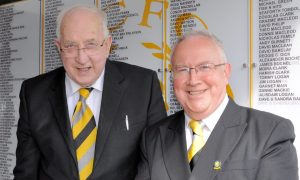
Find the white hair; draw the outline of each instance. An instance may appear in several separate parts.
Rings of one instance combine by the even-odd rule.
[[[178,39],[174,46],[173,45],[171,57],[173,56],[174,52],[174,51],[178,45],[179,44],[183,41],[189,38],[198,37],[203,37],[208,38],[213,41],[218,48],[219,48],[221,57],[222,57],[225,62],[227,62],[227,58],[222,41],[221,41],[212,33],[205,30],[201,30],[197,31],[192,31],[187,33]]]
[[[76,10],[81,9],[83,9],[92,12],[96,13],[102,20],[102,27],[103,33],[105,38],[109,36],[109,31],[107,25],[107,16],[105,12],[92,5],[93,6],[87,5],[78,4],[73,6],[72,6],[68,8],[63,9],[59,14],[57,18],[57,22],[56,33],[58,39],[60,38],[61,32],[60,33],[62,21],[65,16],[69,13]]]

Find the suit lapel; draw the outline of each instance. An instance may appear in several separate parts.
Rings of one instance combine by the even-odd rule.
[[[57,80],[53,82],[55,82],[50,88],[48,97],[53,110],[54,110],[55,117],[61,133],[64,138],[66,143],[68,146],[69,151],[73,158],[75,163],[77,163],[75,151],[73,144],[73,139],[71,129],[70,120],[68,114],[67,101],[65,89],[65,72],[62,67],[61,69],[58,73],[59,73],[57,76]]]
[[[185,120],[183,111],[180,111],[173,119],[170,124],[169,127],[161,127],[160,129],[162,145],[163,156],[166,167],[169,175],[170,175],[170,179],[175,180],[180,180],[187,179],[190,175],[191,174],[189,164],[187,160],[186,144],[185,131]]]
[[[124,92],[127,86],[125,82],[124,83],[124,78],[115,65],[108,61],[107,59],[105,70],[104,82],[103,89],[101,107],[96,142],[95,157],[95,161],[94,166],[96,166],[99,161],[99,160],[104,149],[107,138],[109,136],[110,130],[113,124],[117,110]]]
[[[247,124],[242,122],[242,119],[240,114],[239,107],[231,100],[230,100],[224,112],[220,118],[201,152],[199,157],[198,162],[194,168],[191,179],[189,180],[193,180],[198,177],[209,180],[214,178],[217,174],[219,170],[214,170],[214,162],[219,161],[224,164],[229,155],[233,150],[241,137],[245,129]]]

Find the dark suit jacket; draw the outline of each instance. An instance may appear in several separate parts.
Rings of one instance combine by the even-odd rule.
[[[157,75],[154,71],[123,63],[107,61],[106,66],[102,99],[96,144],[94,167],[93,173],[91,179],[112,180],[132,180],[136,174],[139,157],[139,142],[142,131],[147,126],[165,117],[166,113]],[[16,166],[14,170],[15,179],[33,180],[37,179],[44,180],[73,180],[78,179],[78,172],[75,152],[73,145],[70,122],[68,115],[65,88],[65,72],[63,68],[60,68],[51,72],[27,80],[23,82],[20,94],[20,116],[17,133],[18,142],[16,154],[17,158]],[[128,115],[129,127],[129,132],[126,128],[125,116]]]
[[[293,126],[290,121],[269,113],[259,111],[239,106],[230,100],[226,108],[212,132],[201,152],[198,160],[192,172],[191,171],[187,159],[187,154],[184,124],[185,123],[183,110],[177,113],[148,128],[145,129],[141,145],[142,149],[142,160],[139,166],[138,174],[135,180],[146,180],[150,179],[155,180],[255,180],[298,180],[297,156],[293,143],[295,136]],[[214,170],[214,163],[219,160],[222,164],[220,170]]]

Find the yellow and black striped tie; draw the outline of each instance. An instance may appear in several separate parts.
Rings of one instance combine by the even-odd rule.
[[[189,123],[189,125],[193,132],[193,139],[192,144],[189,149],[188,152],[188,160],[190,164],[192,170],[194,166],[198,158],[198,156],[196,159],[196,154],[201,150],[205,143],[204,140],[203,135],[203,131],[201,126],[199,122],[200,121],[192,120]]]
[[[78,165],[80,180],[85,180],[91,175],[93,170],[94,156],[97,129],[93,113],[86,103],[86,100],[93,88],[88,89],[86,88],[81,88],[79,91],[80,96],[73,115],[72,118],[72,132],[75,146]]]

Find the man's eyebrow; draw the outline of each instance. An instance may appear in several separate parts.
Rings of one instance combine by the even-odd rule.
[[[84,43],[91,42],[97,42],[96,39],[92,38],[92,39],[85,40]]]
[[[76,42],[67,40],[62,43],[64,44],[78,44]]]

